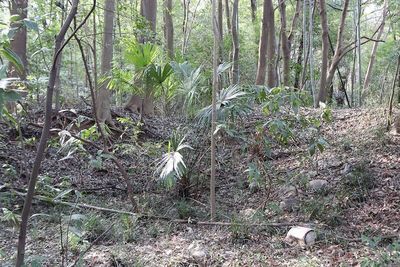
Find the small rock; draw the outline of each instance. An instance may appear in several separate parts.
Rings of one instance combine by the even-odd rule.
[[[318,175],[317,171],[311,171],[307,173],[310,178],[316,177]]]
[[[279,193],[282,198],[286,198],[296,196],[298,193],[298,191],[296,187],[291,185],[287,185],[289,186],[283,186],[279,189]]]
[[[291,212],[298,210],[299,206],[299,200],[297,198],[293,197],[289,197],[289,198],[284,199],[280,202],[279,207],[282,209],[280,210]]]
[[[315,179],[317,180],[313,180],[308,183],[308,186],[307,186],[310,191],[318,191],[326,189],[328,182],[326,180],[320,179]]]
[[[207,251],[203,244],[202,245],[200,241],[194,241],[189,245],[188,249],[189,255],[195,262],[199,264],[203,264],[206,262],[208,255]]]
[[[249,208],[247,209],[241,210],[239,213],[240,217],[244,220],[251,220],[254,215],[255,215],[256,211],[256,210]]]
[[[349,163],[345,163],[347,164],[344,164],[344,167],[342,171],[341,172],[342,175],[345,175],[351,172],[352,171],[352,167]]]
[[[107,252],[99,251],[91,251],[86,254],[83,259],[85,263],[85,266],[97,266],[101,267],[112,266],[113,264],[113,262],[111,254]]]

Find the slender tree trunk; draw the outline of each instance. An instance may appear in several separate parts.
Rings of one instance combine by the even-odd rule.
[[[233,55],[232,59],[233,63],[232,68],[232,84],[237,84],[239,81],[239,37],[238,33],[239,27],[239,18],[238,14],[239,6],[239,0],[234,0],[233,6],[232,21],[232,28],[231,33],[232,31],[233,49]]]
[[[98,77],[97,57],[97,31],[96,14],[96,10],[94,10],[93,13],[93,41],[92,39],[93,45],[93,66],[94,88],[95,98],[97,101],[97,97]]]
[[[294,15],[292,19],[291,28],[288,38],[289,47],[289,51],[290,51],[292,46],[294,35],[295,37],[295,30],[297,26],[297,22],[300,15],[300,11],[302,7],[301,2],[301,0],[297,0],[296,2],[296,6]]]
[[[226,23],[228,31],[228,34],[231,35],[232,35],[232,28],[230,14],[229,0],[225,0],[225,9],[226,19]],[[232,19],[233,21],[233,18]]]
[[[260,41],[259,40],[259,36],[260,32],[259,25],[257,17],[257,0],[250,0],[251,10],[251,17],[254,31],[254,35],[255,45],[258,46]],[[258,50],[256,50],[256,55],[258,54]]]
[[[26,238],[28,222],[36,185],[38,175],[46,147],[51,125],[52,101],[56,75],[57,71],[57,66],[56,61],[62,48],[64,37],[71,23],[77,12],[78,4],[79,0],[73,0],[71,9],[69,14],[59,33],[56,38],[55,45],[55,51],[51,71],[49,75],[49,79],[46,96],[45,117],[44,125],[41,136],[36,155],[28,186],[28,189],[21,216],[21,221],[18,242],[17,252],[16,267],[20,267],[24,264],[25,252]]]
[[[27,50],[27,30],[25,26],[22,21],[27,18],[27,14],[28,0],[12,0],[10,6],[10,15],[18,15],[20,20],[11,23],[11,28],[15,28],[17,29],[10,44],[13,51],[21,59],[23,66],[23,73],[18,73],[14,66],[11,64],[9,64],[8,75],[10,77],[20,77],[22,81],[26,80],[28,65],[26,52]]]
[[[330,65],[327,76],[325,88],[324,90],[328,91],[328,87],[332,82],[336,69],[338,66],[342,57],[343,53],[343,38],[345,26],[345,22],[347,14],[349,3],[350,0],[344,0],[344,2],[342,10],[341,18],[338,30],[336,48],[335,47],[335,52]]]
[[[216,128],[217,120],[216,100],[217,96],[217,91],[219,87],[219,79],[217,69],[218,69],[219,53],[219,25],[220,21],[217,16],[217,5],[216,0],[212,0],[212,23],[214,36],[213,55],[213,75],[212,98],[212,109],[211,132],[211,167],[210,190],[210,200],[211,220],[214,221],[216,217],[216,191],[215,193],[216,185],[216,141],[214,133]]]
[[[61,103],[61,85],[60,68],[62,60],[62,54],[61,52],[57,59],[57,70],[55,85],[55,95],[54,99],[55,105],[55,110],[58,111],[59,111]],[[66,9],[68,8],[68,1],[63,1],[62,6],[66,7],[65,8],[63,11],[62,9],[61,25],[64,23]]]
[[[259,45],[258,56],[258,61],[256,79],[256,85],[264,85],[265,83],[266,74],[267,62],[266,57],[267,51],[268,29],[268,4],[266,3],[270,0],[264,0],[263,10],[263,14],[261,30]]]
[[[174,58],[174,32],[172,14],[172,0],[164,0],[164,35],[166,46],[167,53],[169,58],[172,59]]]
[[[218,14],[218,24],[219,42],[220,47],[219,50],[219,54],[220,60],[219,58],[219,63],[221,63],[225,61],[224,48],[224,42],[223,23],[223,0],[218,0],[218,10],[217,8]],[[225,80],[223,76],[220,77],[219,89],[222,89],[223,83],[224,85]]]
[[[306,77],[308,60],[309,56],[308,57],[309,51],[309,46],[308,42],[309,40],[308,36],[307,23],[307,16],[308,12],[307,5],[309,3],[308,0],[303,0],[303,11],[302,26],[303,46],[303,63],[299,88],[299,89],[303,89],[305,85],[305,81]]]
[[[301,65],[303,53],[303,35],[301,35],[300,38],[299,46],[297,55],[297,59],[296,63],[297,65],[295,75],[294,84],[294,88],[296,89],[300,89],[300,78],[301,72],[302,72],[300,67]]]
[[[286,7],[285,0],[281,0],[279,6],[280,15],[281,19],[281,45],[282,49],[283,65],[283,85],[285,86],[289,86],[290,84],[290,46],[286,31],[287,31],[286,26]]]
[[[385,69],[384,74],[384,76],[380,84],[380,89],[379,104],[382,104],[383,102],[383,97],[385,89],[385,84],[387,80],[387,76],[389,68],[392,65],[388,64]],[[400,88],[400,85],[399,86]],[[400,98],[400,95],[399,96]]]
[[[109,75],[112,68],[113,50],[113,29],[115,13],[115,0],[106,0],[105,4],[104,15],[103,43],[102,51],[101,66],[101,75]],[[106,80],[101,84],[99,89],[98,98],[97,115],[100,123],[109,122],[107,123],[113,124],[111,113],[111,92],[108,88],[108,81]]]
[[[325,89],[327,88],[326,84],[327,74],[328,63],[329,47],[329,33],[327,17],[325,0],[319,0],[320,12],[320,18],[322,30],[322,56],[321,54],[322,60],[321,69],[320,82],[318,100],[317,104],[319,104],[319,102],[326,102],[326,99],[327,93]]]
[[[267,86],[271,88],[277,86],[277,70],[275,66],[275,63],[277,56],[276,57],[277,51],[276,47],[275,28],[274,9],[273,5],[272,0],[266,0],[267,8],[267,35],[268,33],[267,43]]]
[[[309,3],[309,51],[310,81],[311,94],[314,102],[314,106],[317,107],[319,102],[317,100],[315,96],[315,89],[314,68],[314,61],[313,44],[313,40],[314,40],[313,36],[314,28],[313,30],[314,18],[314,0],[310,0]]]
[[[356,7],[357,15],[357,19],[356,30],[357,42],[356,40],[357,48],[356,46],[357,52],[357,79],[359,94],[359,105],[361,108],[362,102],[362,75],[361,55],[361,5],[361,0],[357,0],[357,9]]]
[[[370,81],[374,63],[375,63],[376,53],[379,43],[380,42],[374,42],[369,63],[367,69],[365,76],[364,81],[363,87],[365,91],[367,90],[370,84]],[[379,41],[384,31],[386,18],[388,12],[387,8],[388,4],[388,0],[385,0],[384,5],[382,16],[382,20],[381,25],[376,38]]]
[[[351,78],[351,106],[354,106],[354,95],[355,79],[355,74],[356,58],[356,51],[354,50],[352,61]]]
[[[393,80],[392,86],[392,90],[389,102],[389,108],[387,120],[387,131],[391,130],[390,129],[390,127],[393,122],[393,108],[395,92],[396,82],[397,78],[400,78],[400,77],[397,76],[400,76],[400,55],[399,53],[397,61],[396,70]]]

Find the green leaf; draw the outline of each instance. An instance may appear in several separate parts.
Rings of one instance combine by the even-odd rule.
[[[21,60],[18,55],[9,48],[4,46],[3,46],[1,47],[0,48],[0,55],[4,56],[8,61],[14,65],[19,73],[20,74],[24,73],[23,72],[23,64]]]
[[[29,29],[33,30],[37,32],[39,32],[38,24],[35,22],[25,18],[23,21],[23,22],[27,29]]]
[[[15,22],[20,20],[20,16],[17,14],[10,16],[10,22]]]
[[[321,144],[319,143],[317,143],[317,146],[320,152],[323,153],[325,147]]]
[[[310,156],[314,156],[316,151],[316,147],[315,144],[311,144],[308,148],[308,149]]]

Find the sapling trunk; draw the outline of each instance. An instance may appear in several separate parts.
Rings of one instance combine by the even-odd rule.
[[[35,192],[35,188],[40,168],[44,155],[45,149],[46,149],[51,125],[52,103],[54,89],[57,71],[57,61],[58,57],[67,43],[69,42],[70,38],[63,44],[64,37],[71,23],[77,12],[79,0],[73,0],[71,9],[59,33],[56,38],[54,54],[52,66],[49,76],[49,80],[47,88],[45,112],[45,120],[33,167],[30,178],[27,195],[24,204],[21,217],[21,222],[18,243],[16,265],[18,267],[22,266],[24,262],[26,239],[28,221],[32,204],[33,197]]]

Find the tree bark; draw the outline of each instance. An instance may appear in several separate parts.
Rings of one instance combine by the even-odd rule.
[[[256,85],[263,85],[265,84],[266,72],[267,63],[266,58],[267,50],[268,28],[268,6],[267,2],[270,0],[264,0],[263,10],[263,14],[261,30],[260,39],[259,41],[258,60],[256,79]]]
[[[327,70],[328,66],[329,44],[329,33],[327,17],[326,6],[325,0],[319,0],[320,14],[320,18],[322,30],[322,56],[321,54],[322,60],[321,69],[320,82],[318,99],[318,103],[316,104],[319,104],[319,102],[326,102],[326,97],[327,93],[326,88]]]
[[[395,92],[396,82],[397,78],[400,78],[400,54],[399,54],[397,59],[396,70],[393,80],[392,85],[392,90],[391,95],[389,101],[388,113],[387,122],[387,131],[389,131],[392,123],[393,123],[393,108]]]
[[[219,39],[219,58],[220,56],[219,63],[225,62],[224,61],[224,44],[223,21],[223,0],[218,0],[218,7],[217,11],[218,19],[218,27]],[[221,78],[219,85],[220,88],[221,90],[224,83],[224,78],[222,75]]]
[[[357,48],[356,46],[357,56],[357,79],[359,94],[359,105],[361,108],[362,102],[362,77],[361,52],[361,28],[360,30],[361,24],[361,0],[357,0],[357,6],[356,10],[357,16],[356,15],[357,20],[356,25],[356,42]]]
[[[230,15],[229,0],[225,0],[225,9],[226,19],[226,23],[228,31],[228,34],[231,35],[232,35],[232,28]],[[233,18],[232,16],[232,20],[233,22]],[[233,14],[232,15],[233,17]]]
[[[335,52],[330,65],[328,71],[327,77],[325,85],[321,85],[327,93],[328,87],[332,82],[336,69],[338,66],[342,57],[343,51],[343,39],[345,24],[345,22],[348,10],[349,2],[351,0],[344,0],[343,8],[342,11],[341,18],[338,30],[336,48],[335,47]]]
[[[146,18],[147,21],[149,22],[150,28],[153,31],[151,32],[156,32],[157,18],[157,0],[141,0],[141,15]]]
[[[303,40],[302,44],[303,52],[303,63],[302,65],[301,76],[299,84],[299,89],[303,89],[305,85],[305,81],[307,69],[309,48],[308,45],[308,41],[307,20],[307,16],[308,12],[307,7],[308,0],[303,0],[303,5],[302,10],[303,8],[302,28],[302,36]]]
[[[15,67],[11,64],[9,64],[8,75],[10,77],[20,77],[21,80],[26,80],[28,65],[26,51],[27,53],[27,30],[25,26],[22,21],[27,18],[28,4],[28,0],[12,0],[10,7],[10,15],[19,15],[19,20],[11,23],[10,27],[17,29],[10,43],[12,51],[16,53],[21,60],[23,64],[23,73],[18,73]]]
[[[314,23],[314,0],[309,0],[309,56],[310,76],[310,82],[311,94],[313,98],[315,108],[317,105],[318,107],[318,100],[317,102],[315,96],[315,92],[314,67],[314,63],[313,42],[313,35],[314,31],[313,27]]]
[[[254,35],[255,45],[258,46],[260,41],[259,42],[259,37],[260,31],[258,22],[257,17],[257,0],[250,0],[251,10],[251,17],[254,31]],[[258,50],[257,49],[256,52],[256,56],[258,52]]]
[[[301,65],[303,53],[303,40],[304,38],[302,34],[300,37],[300,39],[299,46],[297,55],[297,59],[296,63],[297,65],[295,74],[294,85],[295,90],[298,89],[300,89],[300,76],[302,71],[300,67]]]
[[[101,75],[109,75],[112,68],[113,50],[113,29],[115,13],[115,0],[106,0],[105,4],[104,15],[103,43],[102,51],[101,64]],[[106,80],[100,85],[97,102],[98,103],[97,110],[97,116],[100,123],[108,122],[113,125],[111,114],[111,92],[108,88],[108,81]]]
[[[300,11],[302,6],[301,4],[301,0],[297,0],[296,2],[296,6],[294,15],[292,19],[291,28],[288,38],[289,45],[289,49],[290,51],[292,46],[294,35],[295,29],[297,26],[297,22],[300,15]]]
[[[217,5],[216,0],[212,0],[212,24],[214,37],[213,52],[213,75],[212,98],[212,108],[211,131],[211,165],[210,188],[210,207],[211,221],[214,221],[216,218],[216,141],[214,133],[216,128],[217,120],[216,101],[217,95],[217,91],[219,87],[219,79],[217,70],[219,63],[219,42],[220,38],[219,33],[219,25],[220,21],[217,16]]]
[[[238,34],[239,22],[238,9],[239,11],[239,0],[234,0],[233,6],[232,19],[232,27],[231,31],[232,33],[233,53],[232,62],[233,60],[232,71],[232,84],[237,84],[239,81],[239,38]]]
[[[364,84],[363,85],[364,90],[367,90],[370,84],[370,81],[374,63],[375,63],[376,53],[379,43],[380,42],[374,42],[369,63],[367,69],[364,80]],[[380,39],[384,31],[386,18],[388,12],[387,8],[388,4],[388,0],[385,0],[383,9],[381,25],[376,38],[378,40]]]
[[[62,54],[61,52],[57,59],[57,70],[55,85],[55,95],[54,100],[55,106],[55,110],[58,111],[60,110],[61,103],[61,85],[60,68],[62,60]],[[61,22],[61,26],[64,22],[66,9],[68,8],[68,1],[63,1],[62,6],[65,7],[62,11]]]
[[[156,28],[157,6],[157,0],[141,0],[141,14],[149,23],[151,29],[155,35]],[[145,93],[142,99],[142,104],[143,110],[140,111],[144,115],[154,115],[155,111],[154,106],[154,93],[152,88],[146,88]],[[129,104],[136,103],[135,99],[139,97],[136,95],[132,95],[128,103],[125,107],[132,110],[135,108]],[[143,43],[149,41],[150,39],[143,37],[139,40]],[[144,85],[147,86],[149,85]]]
[[[281,20],[281,46],[282,50],[283,66],[283,85],[285,86],[289,86],[290,84],[290,47],[289,40],[287,36],[286,15],[286,5],[285,0],[281,0],[279,3],[279,8]]]
[[[16,265],[18,267],[22,266],[24,262],[27,229],[30,212],[35,191],[35,188],[40,168],[46,147],[51,125],[52,103],[53,94],[55,83],[55,79],[57,71],[57,66],[56,62],[59,54],[65,46],[66,43],[63,44],[64,37],[71,23],[77,12],[79,0],[73,0],[71,9],[69,14],[59,33],[56,38],[55,45],[55,51],[51,70],[49,75],[49,79],[46,96],[45,117],[44,125],[38,147],[28,186],[28,189],[21,216],[21,222],[18,241]]]
[[[267,8],[267,32],[268,36],[267,41],[267,86],[271,88],[277,86],[277,70],[275,66],[276,56],[277,52],[276,47],[275,28],[274,9],[273,5],[272,0],[266,0]]]
[[[169,58],[172,59],[174,58],[174,32],[172,14],[172,0],[164,0],[164,38],[165,40],[167,53]]]

